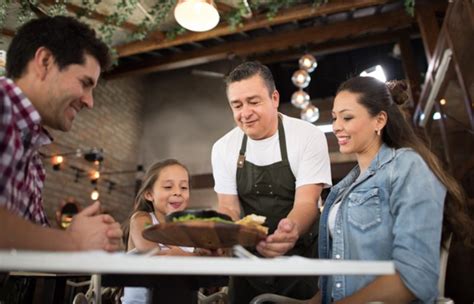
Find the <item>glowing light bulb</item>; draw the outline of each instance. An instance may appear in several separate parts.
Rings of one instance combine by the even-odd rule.
[[[291,97],[291,102],[294,106],[298,108],[303,109],[307,107],[310,101],[310,97],[309,94],[302,90],[297,90],[299,91],[294,92]]]
[[[319,109],[313,105],[311,104],[306,107],[306,108],[302,110],[301,115],[301,119],[312,123],[318,120],[319,118]]]
[[[91,193],[91,196],[90,196],[93,201],[99,200],[98,199],[100,195],[98,190],[97,189],[96,187]]]
[[[57,155],[52,158],[53,170],[57,171],[60,170],[62,164],[64,160],[63,156]]]
[[[304,69],[305,70],[309,73],[313,72],[317,66],[317,62],[315,58],[315,57],[310,54],[305,54],[299,59],[299,63],[300,69]]]

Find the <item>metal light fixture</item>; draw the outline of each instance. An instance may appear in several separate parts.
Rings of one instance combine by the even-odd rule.
[[[213,0],[179,0],[177,6],[175,7],[174,14],[176,20],[182,27],[191,31],[198,32],[202,32],[210,30],[216,26],[219,22],[220,17]]]
[[[311,80],[311,78],[309,74],[306,70],[300,69],[293,73],[292,77],[292,81],[294,85],[300,88],[306,88],[309,84]]]
[[[305,70],[309,73],[313,72],[314,70],[317,66],[317,62],[315,58],[315,57],[310,54],[304,54],[299,60],[299,65],[300,69],[304,69]]]
[[[319,109],[313,105],[311,104],[309,104],[306,108],[302,110],[301,115],[301,119],[312,123],[318,120],[319,118]]]
[[[291,98],[291,102],[294,106],[298,108],[303,109],[307,107],[310,101],[310,97],[309,94],[304,91],[300,89],[292,94]]]

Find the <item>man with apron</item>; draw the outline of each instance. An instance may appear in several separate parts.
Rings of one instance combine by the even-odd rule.
[[[238,66],[227,78],[227,95],[237,127],[229,132],[214,144],[212,152],[212,160],[215,190],[218,194],[218,207],[219,211],[230,215],[234,220],[252,213],[267,217],[265,225],[269,227],[269,236],[257,245],[253,253],[263,257],[274,257],[284,255],[297,255],[315,258],[317,253],[317,221],[318,215],[317,202],[323,187],[331,185],[330,166],[326,138],[322,132],[312,124],[278,113],[279,94],[276,90],[272,75],[269,68],[257,62],[247,62]],[[229,294],[232,303],[249,303],[252,298],[263,293],[274,293],[300,299],[309,299],[317,292],[317,279],[313,277],[232,277],[230,283]]]

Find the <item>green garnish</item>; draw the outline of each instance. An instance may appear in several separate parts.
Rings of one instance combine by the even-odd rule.
[[[173,218],[172,222],[180,222],[196,220],[213,222],[228,223],[233,223],[232,221],[226,220],[219,217],[215,217],[203,218],[198,217],[192,214],[188,214],[188,215],[181,216],[179,217]]]

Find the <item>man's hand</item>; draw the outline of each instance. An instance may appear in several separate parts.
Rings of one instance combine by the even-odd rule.
[[[123,233],[119,225],[110,215],[100,214],[100,202],[96,202],[90,206],[89,206],[75,216],[71,224],[67,230],[71,237],[71,241],[73,241],[78,250],[105,250],[110,252],[120,250],[123,246],[122,237]]]
[[[296,223],[292,220],[288,218],[283,218],[279,223],[277,228],[272,235],[268,236],[265,240],[259,243],[256,248],[261,255],[265,257],[275,257],[284,255],[287,252],[294,247],[295,244],[299,237],[299,235]]]

